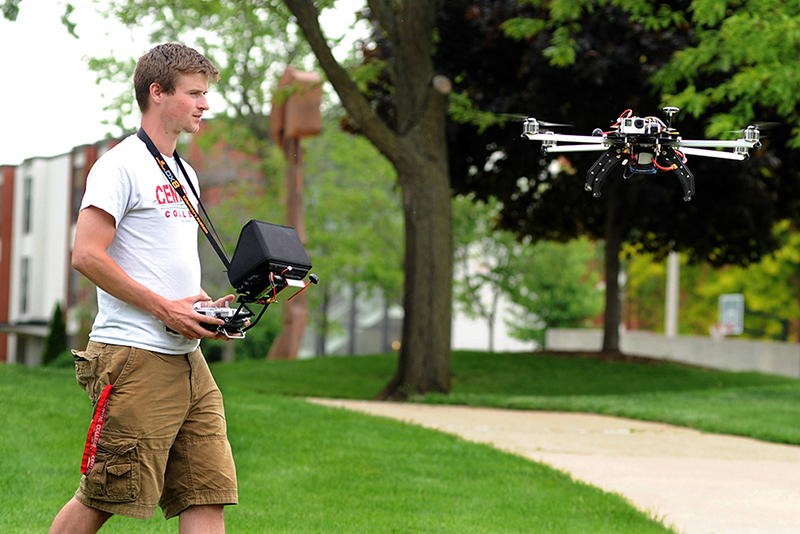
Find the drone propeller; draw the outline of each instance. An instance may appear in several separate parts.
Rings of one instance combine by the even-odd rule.
[[[549,127],[570,127],[574,125],[568,124],[556,123],[539,120],[527,115],[517,114],[513,114],[499,113],[495,115],[503,119],[512,120],[516,122],[524,122],[530,120],[535,120],[540,126]]]
[[[730,130],[726,132],[743,135],[747,135],[748,131],[758,130],[761,138],[770,137],[770,131],[783,125],[779,122],[758,121],[753,123],[746,128],[735,130]]]

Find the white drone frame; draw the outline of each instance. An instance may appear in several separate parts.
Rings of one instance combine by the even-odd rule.
[[[686,165],[686,155],[691,155],[741,161],[748,159],[750,148],[760,148],[760,133],[757,126],[751,125],[742,131],[742,138],[735,140],[684,140],[671,126],[673,116],[680,110],[676,107],[664,107],[664,111],[668,118],[667,124],[657,117],[635,117],[630,109],[622,113],[610,131],[595,130],[591,136],[581,135],[561,134],[550,131],[540,131],[540,127],[549,125],[530,116],[523,121],[523,136],[530,140],[542,142],[542,154],[555,153],[605,151],[587,173],[585,188],[599,198],[602,184],[610,171],[619,164],[628,165],[633,174],[653,174],[657,172],[676,171],[684,189],[684,200],[689,201],[694,193],[694,177]],[[660,166],[656,160],[660,157],[667,160],[669,167]],[[733,149],[732,151],[714,149]]]

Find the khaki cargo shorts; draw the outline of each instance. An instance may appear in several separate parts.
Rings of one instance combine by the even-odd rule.
[[[194,505],[230,505],[238,502],[235,467],[227,435],[222,396],[199,349],[185,355],[170,355],[129,347],[90,342],[84,352],[75,352],[77,381],[86,390],[95,408],[85,451],[80,486],[75,495],[78,501],[90,507],[115,514],[145,519],[153,517],[156,506],[160,506],[167,520]]]

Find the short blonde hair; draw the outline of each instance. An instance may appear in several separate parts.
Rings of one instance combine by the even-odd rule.
[[[155,46],[138,60],[134,76],[134,84],[136,100],[142,113],[146,112],[149,107],[149,89],[152,83],[158,83],[164,92],[170,94],[174,92],[180,75],[202,73],[208,77],[209,81],[216,82],[219,78],[219,71],[206,57],[195,50],[184,45],[172,43]]]

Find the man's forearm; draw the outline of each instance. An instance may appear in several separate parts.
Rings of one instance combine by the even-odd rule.
[[[78,258],[73,253],[73,266],[90,281],[107,293],[124,302],[149,313],[163,321],[166,313],[166,299],[133,279],[110,257],[104,251],[80,255]]]

